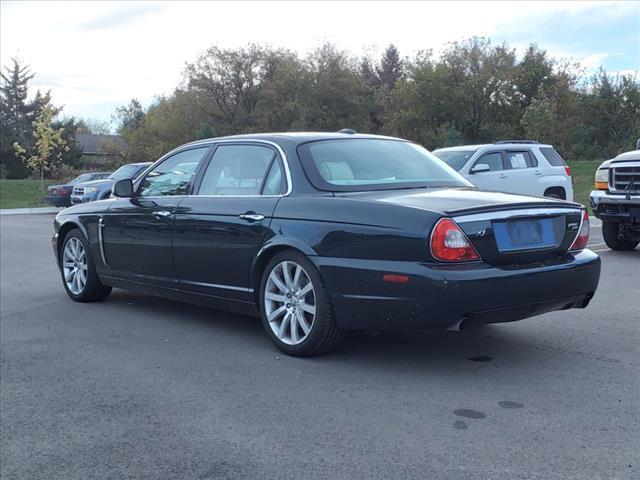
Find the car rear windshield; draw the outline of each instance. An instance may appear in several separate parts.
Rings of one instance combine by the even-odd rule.
[[[69,184],[74,184],[83,182],[91,180],[92,176],[92,174],[88,173],[83,173],[85,174],[81,174],[69,182]]]
[[[473,149],[474,150],[437,150],[432,153],[445,162],[454,169],[458,172],[465,165],[470,158],[477,150]]]
[[[109,178],[116,181],[124,179],[129,179],[127,178],[133,179],[137,172],[141,169],[140,165],[124,165],[111,174]]]
[[[541,147],[540,151],[549,163],[553,166],[566,166],[565,162],[559,154],[553,148],[547,147]]]
[[[298,149],[305,171],[316,188],[329,191],[359,191],[434,186],[468,187],[473,185],[421,146],[405,141],[386,139],[356,139],[321,140],[300,145]]]

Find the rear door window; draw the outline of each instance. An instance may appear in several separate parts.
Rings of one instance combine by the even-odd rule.
[[[510,169],[519,169],[537,167],[537,160],[535,160],[529,151],[506,151],[507,164]]]
[[[281,193],[283,179],[279,164],[276,160],[276,152],[269,147],[256,145],[221,145],[216,150],[204,174],[198,193],[199,195],[234,196],[246,196],[261,195],[263,184],[266,188],[264,194],[276,195]]]
[[[553,166],[560,166],[564,167],[566,164],[562,157],[558,153],[554,148],[547,147],[543,147],[539,149],[542,154],[549,163]]]

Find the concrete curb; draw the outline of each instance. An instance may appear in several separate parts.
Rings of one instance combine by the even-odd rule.
[[[55,207],[41,207],[37,208],[24,208],[4,209],[0,209],[0,215],[13,215],[36,214],[49,214],[56,213],[60,212],[63,208]]]

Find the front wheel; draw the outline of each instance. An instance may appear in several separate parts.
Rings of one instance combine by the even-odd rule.
[[[274,256],[265,269],[260,286],[260,303],[263,325],[272,342],[285,353],[294,356],[311,356],[326,353],[336,348],[345,336],[345,332],[339,328],[334,317],[329,294],[315,266],[303,255],[294,251],[285,251]]]
[[[640,242],[621,239],[618,238],[619,225],[615,222],[603,221],[602,228],[604,240],[608,247],[614,250],[619,250],[624,251],[633,250]]]
[[[73,229],[67,233],[64,239],[60,255],[60,268],[64,287],[67,293],[74,301],[83,302],[99,301],[108,296],[112,289],[110,286],[106,286],[101,283],[96,272],[95,264],[91,255],[88,242],[85,237],[79,229]]]

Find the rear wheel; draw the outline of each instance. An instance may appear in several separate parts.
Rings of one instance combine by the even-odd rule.
[[[79,229],[73,229],[67,233],[64,239],[60,257],[60,268],[64,287],[67,293],[74,301],[83,302],[99,301],[108,296],[113,287],[106,286],[101,283],[97,275],[95,265],[88,246],[88,242],[82,233]]]
[[[329,294],[313,264],[303,255],[294,251],[285,251],[274,256],[265,268],[260,287],[260,303],[263,325],[272,342],[284,353],[295,356],[311,356],[328,352],[336,348],[345,336],[345,332],[338,327],[334,317]]]
[[[604,240],[608,247],[614,250],[620,250],[624,251],[633,250],[640,242],[621,239],[618,238],[619,225],[615,222],[603,221],[602,228]]]

